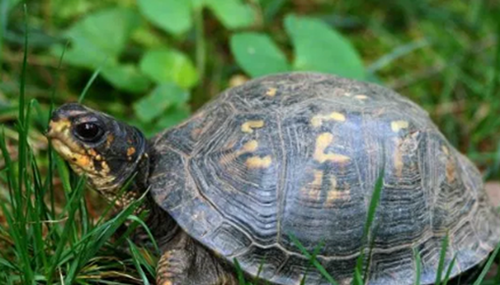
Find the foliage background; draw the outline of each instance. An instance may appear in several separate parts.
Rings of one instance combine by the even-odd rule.
[[[226,88],[237,85],[251,78],[271,73],[295,70],[314,70],[379,83],[406,95],[426,109],[449,140],[479,166],[487,179],[500,179],[500,99],[499,88],[500,48],[498,41],[500,26],[498,1],[476,0],[467,1],[393,0],[382,1],[368,0],[157,0],[27,0],[27,31],[21,0],[0,0],[0,122],[4,128],[7,151],[15,158],[19,139],[16,133],[20,85],[25,86],[27,99],[36,99],[27,139],[35,155],[46,153],[47,143],[43,135],[53,90],[56,104],[78,100],[82,90],[89,88],[84,103],[137,126],[150,136],[183,120],[198,108]],[[28,63],[25,82],[21,82],[24,34],[29,34]],[[0,200],[8,196],[6,192],[0,190]],[[41,155],[42,172],[47,159]],[[92,85],[88,85],[89,79],[96,75]],[[101,206],[88,203],[92,214],[92,208]],[[4,180],[6,172],[0,172]]]

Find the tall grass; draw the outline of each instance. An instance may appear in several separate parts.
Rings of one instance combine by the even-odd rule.
[[[25,95],[28,41],[27,32],[24,41],[24,54],[19,92],[19,111],[15,128],[18,134],[17,156],[13,156],[5,136],[5,127],[2,127],[0,135],[0,147],[5,166],[0,173],[0,202],[1,214],[5,219],[5,223],[0,223],[0,284],[147,284],[154,274],[154,258],[145,251],[130,242],[128,238],[129,231],[119,239],[121,243],[110,243],[118,229],[127,219],[133,224],[142,223],[134,215],[134,211],[142,202],[142,197],[121,211],[116,213],[109,219],[95,219],[90,216],[84,196],[86,179],[73,177],[62,159],[54,155],[50,145],[45,157],[35,157],[28,140],[29,129],[34,120],[40,126],[47,127],[47,122],[40,119],[48,116],[39,116],[39,121],[35,120],[33,113],[38,103],[34,100],[28,101]],[[60,180],[62,187],[54,186],[55,178]],[[104,213],[111,211],[110,205]]]

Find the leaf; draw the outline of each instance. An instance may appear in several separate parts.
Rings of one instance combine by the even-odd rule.
[[[145,92],[148,88],[150,84],[150,80],[146,76],[141,73],[135,65],[129,64],[113,64],[105,66],[102,70],[102,76],[115,87],[122,90],[127,91],[134,93],[138,93]]]
[[[162,82],[172,81],[178,84],[179,86],[187,89],[195,85],[198,80],[198,76],[195,67],[189,58],[181,52],[170,49],[159,49],[157,50],[151,50],[146,53],[141,60],[140,64],[140,68],[143,73],[147,75],[153,80],[158,83],[164,83]]]
[[[158,120],[157,124],[158,130],[161,130],[169,128],[178,124],[190,117],[190,112],[189,108],[186,107],[188,106],[182,106],[173,109],[168,112]]]
[[[191,28],[193,23],[192,20],[190,1],[186,0],[138,0],[138,5],[140,10],[144,16],[157,26],[172,34],[179,35],[186,32]]]
[[[188,92],[182,89],[175,84],[169,82],[165,82],[154,89],[150,94],[138,101],[134,105],[134,109],[137,116],[142,122],[150,122],[154,119],[158,117],[166,111],[169,107],[173,106],[177,106],[182,104],[186,102],[189,98]]]
[[[269,36],[257,33],[240,33],[234,35],[231,39],[231,50],[238,63],[243,69],[247,73],[252,77],[256,77],[268,74],[288,71],[290,68],[286,58],[282,51],[277,47]]]
[[[6,10],[7,12],[14,8],[18,3],[19,5],[20,0],[7,0],[5,3],[6,6],[7,4]],[[4,5],[3,1],[0,1],[0,8],[3,4]]]
[[[291,38],[295,49],[295,56],[294,69],[299,70],[317,71],[336,74],[342,76],[358,79],[364,79],[365,72],[362,60],[357,52],[349,41],[336,31],[332,29],[320,20],[292,15],[288,15],[285,19],[285,28],[288,34]]]
[[[243,4],[240,0],[205,0],[207,6],[212,10],[215,15],[222,23],[226,28],[231,29],[237,29],[249,27],[253,25],[256,20],[256,16],[255,12],[250,5]]]
[[[134,11],[123,8],[110,8],[112,9],[101,10],[89,15],[72,26],[65,34],[71,39],[72,47],[66,51],[66,55],[64,59],[71,64],[90,68],[94,69],[101,64],[104,58],[108,57],[113,62],[123,51],[134,29],[138,27],[140,23],[140,18]],[[62,49],[59,45],[53,52],[59,55]]]

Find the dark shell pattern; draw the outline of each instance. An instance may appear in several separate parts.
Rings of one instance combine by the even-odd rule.
[[[307,273],[306,284],[328,284],[327,280],[311,267],[309,262],[289,236],[294,236],[311,252],[323,244],[316,259],[341,284],[350,284],[359,252],[364,248],[368,257],[369,249],[363,241],[363,234],[368,208],[377,179],[385,168],[383,187],[370,241],[374,242],[368,264],[365,259],[365,267],[370,285],[413,284],[416,272],[415,248],[421,258],[421,282],[426,285],[435,281],[443,237],[449,234],[449,245],[444,268],[456,257],[452,275],[457,275],[484,260],[500,239],[500,218],[488,203],[480,173],[472,163],[451,146],[430,119],[427,113],[411,101],[388,89],[372,84],[316,73],[289,73],[260,78],[228,90],[201,109],[188,121],[153,138],[154,164],[150,182],[155,199],[178,223],[191,236],[230,262],[236,258],[245,272],[255,276],[262,265],[261,277],[276,284],[298,284]]]

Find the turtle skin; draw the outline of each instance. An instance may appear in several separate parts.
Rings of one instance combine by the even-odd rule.
[[[444,269],[456,258],[450,276],[456,276],[484,260],[500,240],[500,219],[496,211],[488,202],[479,170],[445,139],[424,110],[409,100],[392,91],[377,85],[316,73],[286,73],[257,79],[226,91],[202,108],[189,120],[152,138],[152,172],[149,181],[155,201],[170,214],[185,232],[230,263],[237,259],[243,271],[250,276],[256,276],[261,266],[260,278],[276,284],[299,284],[306,275],[306,284],[329,284],[311,265],[309,260],[291,239],[295,236],[310,253],[319,248],[317,260],[339,284],[350,284],[360,251],[365,250],[364,269],[370,285],[413,284],[416,277],[416,252],[420,255],[421,283],[427,284],[435,282],[443,237],[449,236]],[[368,238],[372,244],[371,249],[363,239],[363,235],[368,209],[377,180],[383,173],[383,187],[373,226]]]

